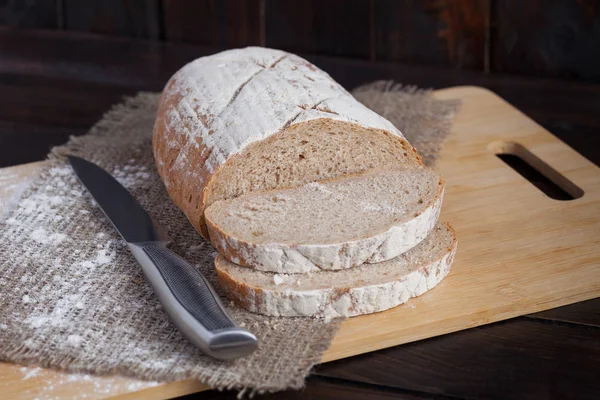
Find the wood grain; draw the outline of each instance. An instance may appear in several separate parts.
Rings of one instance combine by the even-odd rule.
[[[64,0],[64,13],[65,29],[75,31],[96,33],[119,36],[152,39],[160,39],[159,13],[158,0],[105,0],[90,2],[84,2],[76,0]]]
[[[484,65],[487,0],[429,0],[425,1],[415,0],[407,1],[379,0],[374,2],[374,23],[376,50],[376,59],[460,68],[482,70]]]
[[[58,144],[65,143],[71,135],[81,134],[85,133],[86,129],[78,129],[31,124],[25,123],[0,121],[0,148],[5,149],[0,157],[0,168],[7,167],[29,162],[45,159],[51,148]],[[23,149],[27,149],[27,155],[23,154]]]
[[[441,153],[437,166],[442,171],[447,183],[442,219],[449,220],[458,231],[459,249],[452,272],[437,288],[403,306],[381,313],[353,318],[345,322],[330,347],[323,356],[323,361],[330,361],[514,317],[600,296],[600,248],[597,233],[600,229],[600,216],[596,211],[600,204],[600,169],[561,142],[514,108],[489,91],[474,87],[457,87],[436,92],[437,98],[461,98],[463,104]],[[490,143],[501,141],[517,141],[584,190],[583,198],[568,202],[551,200],[496,157],[491,150]],[[0,376],[13,373],[10,365],[1,365]],[[162,386],[145,390],[159,393]],[[21,382],[13,382],[18,389]]]
[[[85,133],[102,115],[113,104],[120,101],[123,95],[134,93],[131,89],[109,85],[98,85],[68,80],[43,78],[35,76],[0,74],[0,150],[0,168],[44,159],[52,146],[66,142],[69,136]],[[90,93],[94,93],[92,102],[90,100]]]
[[[23,28],[32,28],[55,29],[60,28],[59,22],[60,16],[59,0],[31,0],[27,1],[17,0],[5,0],[0,2],[0,25]]]
[[[0,89],[3,93],[0,97],[0,120],[25,123],[34,123],[51,127],[89,128],[113,104],[120,101],[123,95],[135,93],[130,89],[108,85],[96,85],[60,79],[48,79],[43,77],[1,74],[0,79]],[[93,89],[94,102],[81,101],[89,96]]]
[[[24,28],[65,29],[73,31],[218,46],[222,48],[267,45],[303,53],[341,56],[461,69],[572,79],[600,83],[600,34],[600,3],[596,0],[532,0],[525,2],[514,0],[288,0],[101,0],[89,4],[75,0],[6,0],[0,3],[0,25]]]
[[[540,319],[550,321],[554,321],[591,326],[600,328],[600,298],[578,303],[545,311],[533,314],[527,316],[527,318]]]
[[[266,46],[297,52],[302,52],[361,58],[367,59],[370,55],[370,16],[371,8],[368,0],[294,0],[288,1],[266,0]]]
[[[190,42],[202,44],[216,45],[221,41],[219,19],[219,6],[217,0],[202,0],[198,1],[190,0],[162,0],[163,17],[163,24],[165,31],[165,39],[172,41]]]
[[[264,1],[258,0],[226,0],[226,10],[224,22],[225,28],[225,40],[223,44],[228,47],[265,46],[264,34],[265,26]]]
[[[517,0],[494,0],[493,5],[493,19],[495,28],[492,32],[492,71],[564,78],[574,78],[600,83],[600,3],[595,0],[550,0],[537,0],[524,2]]]
[[[520,318],[422,341],[359,356],[318,366],[314,373],[319,376],[331,377],[438,395],[469,399],[597,399],[600,392],[600,383],[597,379],[600,362],[600,329],[582,329],[578,326],[553,324]],[[584,364],[590,368],[581,368]]]
[[[444,400],[438,396],[433,396],[422,393],[417,393],[406,390],[378,386],[340,379],[336,379],[320,376],[310,376],[307,381],[304,389],[297,391],[285,391],[271,394],[259,395],[252,397],[257,400],[287,400],[314,399],[365,400],[363,399],[376,400],[389,400],[393,399],[402,400]],[[220,392],[213,390],[200,393],[193,394],[177,399],[180,400],[191,400],[195,399],[210,400],[237,400],[237,392],[231,391]],[[456,398],[452,400],[461,400]]]
[[[264,17],[261,13],[261,0],[225,0],[221,1],[211,0],[162,0],[163,18],[163,24],[165,28],[165,36],[166,40],[229,47],[242,47],[261,44],[261,32]]]

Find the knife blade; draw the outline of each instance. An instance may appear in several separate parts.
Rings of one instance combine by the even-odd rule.
[[[73,156],[67,157],[77,177],[90,193],[106,216],[125,241],[136,259],[172,322],[189,341],[214,358],[225,360],[238,358],[253,352],[258,347],[258,340],[254,335],[235,324],[227,314],[217,294],[203,275],[185,260],[167,248],[167,238],[163,231],[138,202],[114,177],[97,165],[81,158]]]

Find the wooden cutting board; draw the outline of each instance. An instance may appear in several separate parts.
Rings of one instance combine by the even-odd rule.
[[[347,320],[322,358],[325,362],[552,308],[600,296],[600,169],[516,109],[488,90],[476,87],[456,87],[435,92],[439,99],[462,99],[463,105],[453,123],[452,132],[445,142],[436,167],[446,179],[447,185],[442,219],[451,222],[459,235],[458,251],[451,274],[435,289],[407,304],[385,312]],[[166,398],[204,389],[201,384],[190,380],[153,386],[121,377],[75,379],[63,373],[43,369],[35,370],[0,363],[0,392],[9,398],[32,398],[39,397],[70,398],[75,394],[85,393],[88,399],[122,395],[118,398]],[[562,187],[572,194],[583,196],[575,200],[563,201],[551,199],[497,157],[496,152],[516,152],[537,163],[542,172],[557,175]],[[16,167],[4,174],[16,182],[34,174],[42,165],[37,163]],[[8,186],[6,178],[0,186]]]

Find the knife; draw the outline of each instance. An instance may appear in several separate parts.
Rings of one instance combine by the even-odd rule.
[[[253,334],[237,326],[226,313],[218,296],[204,276],[187,262],[166,247],[168,239],[164,232],[129,192],[110,174],[95,164],[75,156],[67,156],[76,175],[126,242],[171,320],[184,336],[205,353],[217,359],[225,360],[238,358],[253,352],[258,347],[258,340]]]

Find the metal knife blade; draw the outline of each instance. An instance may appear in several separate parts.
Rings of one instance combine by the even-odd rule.
[[[131,194],[113,177],[107,172],[98,166],[79,157],[68,156],[70,163],[79,179],[84,185],[99,205],[102,210],[116,229],[128,243],[136,243],[169,241],[167,237],[154,222],[148,214]]]
[[[166,247],[166,237],[160,228],[131,194],[110,174],[98,166],[79,157],[69,156],[69,161],[79,179],[87,189],[116,229],[125,240],[170,318],[184,336],[207,354],[218,359],[234,359],[251,353],[257,348],[258,342],[253,334],[237,326],[226,313],[215,291],[201,273],[187,262]]]

